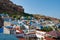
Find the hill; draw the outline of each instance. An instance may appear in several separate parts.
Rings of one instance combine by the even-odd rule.
[[[9,0],[0,0],[0,13],[8,13],[10,15],[26,15],[24,16],[28,15],[30,15],[24,12],[24,8],[22,6],[14,4],[14,3]]]
[[[59,23],[60,21],[60,19],[56,18],[43,15],[35,14],[33,14],[33,17],[37,19],[42,19],[40,18],[47,20],[53,21]]]

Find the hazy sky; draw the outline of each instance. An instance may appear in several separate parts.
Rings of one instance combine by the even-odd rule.
[[[13,2],[18,5],[24,6],[22,7],[24,8],[26,13],[34,14],[38,13],[36,14],[40,14],[53,17],[60,18],[60,0],[10,0]]]

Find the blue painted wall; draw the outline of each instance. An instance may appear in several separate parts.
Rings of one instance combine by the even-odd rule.
[[[3,33],[3,28],[0,28],[0,33]]]

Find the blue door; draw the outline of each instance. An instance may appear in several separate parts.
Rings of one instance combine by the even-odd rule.
[[[3,33],[3,27],[0,28],[0,33]]]

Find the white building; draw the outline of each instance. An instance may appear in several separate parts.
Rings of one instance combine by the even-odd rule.
[[[4,27],[3,35],[4,34],[10,34],[10,30]]]
[[[38,39],[36,40],[45,40],[45,36],[46,32],[42,31],[38,31],[37,29],[36,34],[36,35]]]

